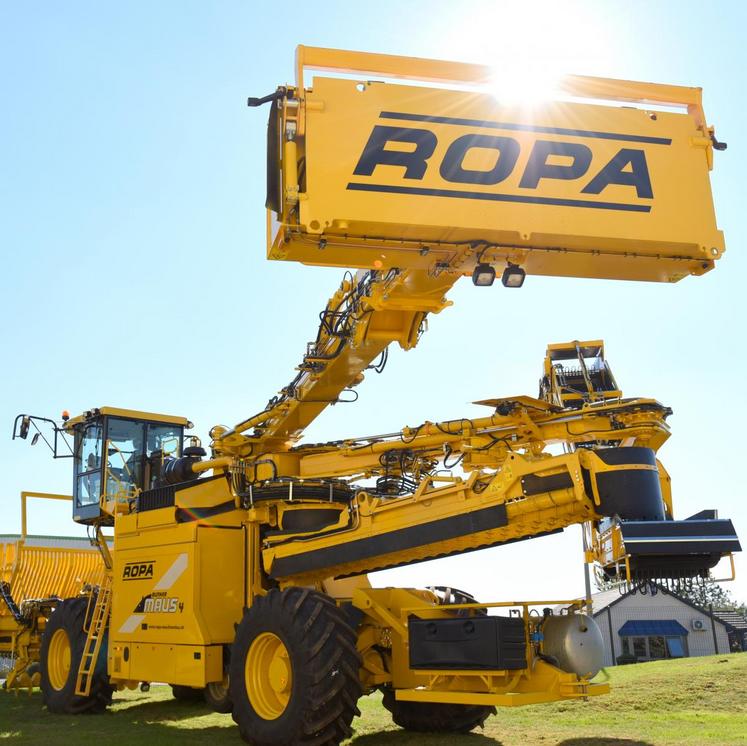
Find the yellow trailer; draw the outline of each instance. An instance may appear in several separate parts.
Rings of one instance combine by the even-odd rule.
[[[27,532],[27,500],[31,498],[71,501],[73,496],[23,491],[21,495],[21,535],[0,534],[0,658],[4,659],[7,676],[5,685],[8,689],[38,685],[40,678],[38,667],[41,639],[47,620],[62,599],[78,596],[87,589],[101,584],[104,577],[104,566],[98,549],[87,538],[32,535]]]

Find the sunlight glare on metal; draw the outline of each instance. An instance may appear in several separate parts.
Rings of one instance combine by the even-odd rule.
[[[490,92],[499,103],[532,107],[549,100],[557,99],[560,93],[561,76],[551,70],[529,65],[524,60],[521,65],[506,64],[496,65],[489,88]]]

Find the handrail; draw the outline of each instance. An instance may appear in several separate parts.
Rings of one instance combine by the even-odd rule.
[[[304,87],[304,73],[306,69],[331,72],[379,75],[400,79],[452,84],[490,85],[496,81],[498,71],[490,65],[373,53],[298,45],[295,60],[296,85],[300,92]],[[575,97],[664,106],[686,107],[687,111],[695,120],[698,128],[707,130],[706,119],[702,104],[702,88],[587,76],[567,75],[558,80],[558,91]]]
[[[27,536],[27,498],[37,498],[55,500],[59,500],[72,501],[72,496],[68,495],[53,493],[34,492],[30,491],[23,491],[20,493],[21,499],[21,540],[25,540]]]

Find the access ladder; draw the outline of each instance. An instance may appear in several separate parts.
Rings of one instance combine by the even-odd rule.
[[[76,682],[75,695],[87,697],[90,693],[93,677],[101,647],[102,642],[108,623],[111,605],[111,575],[107,574],[98,591],[88,629],[85,643]],[[88,619],[88,612],[85,618]]]

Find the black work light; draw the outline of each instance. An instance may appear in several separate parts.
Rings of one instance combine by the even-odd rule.
[[[509,263],[502,275],[502,284],[508,288],[518,288],[522,286],[526,275],[525,270],[517,265]]]
[[[496,274],[495,270],[491,265],[484,263],[480,263],[476,265],[472,275],[472,281],[475,286],[491,286],[495,279]]]

